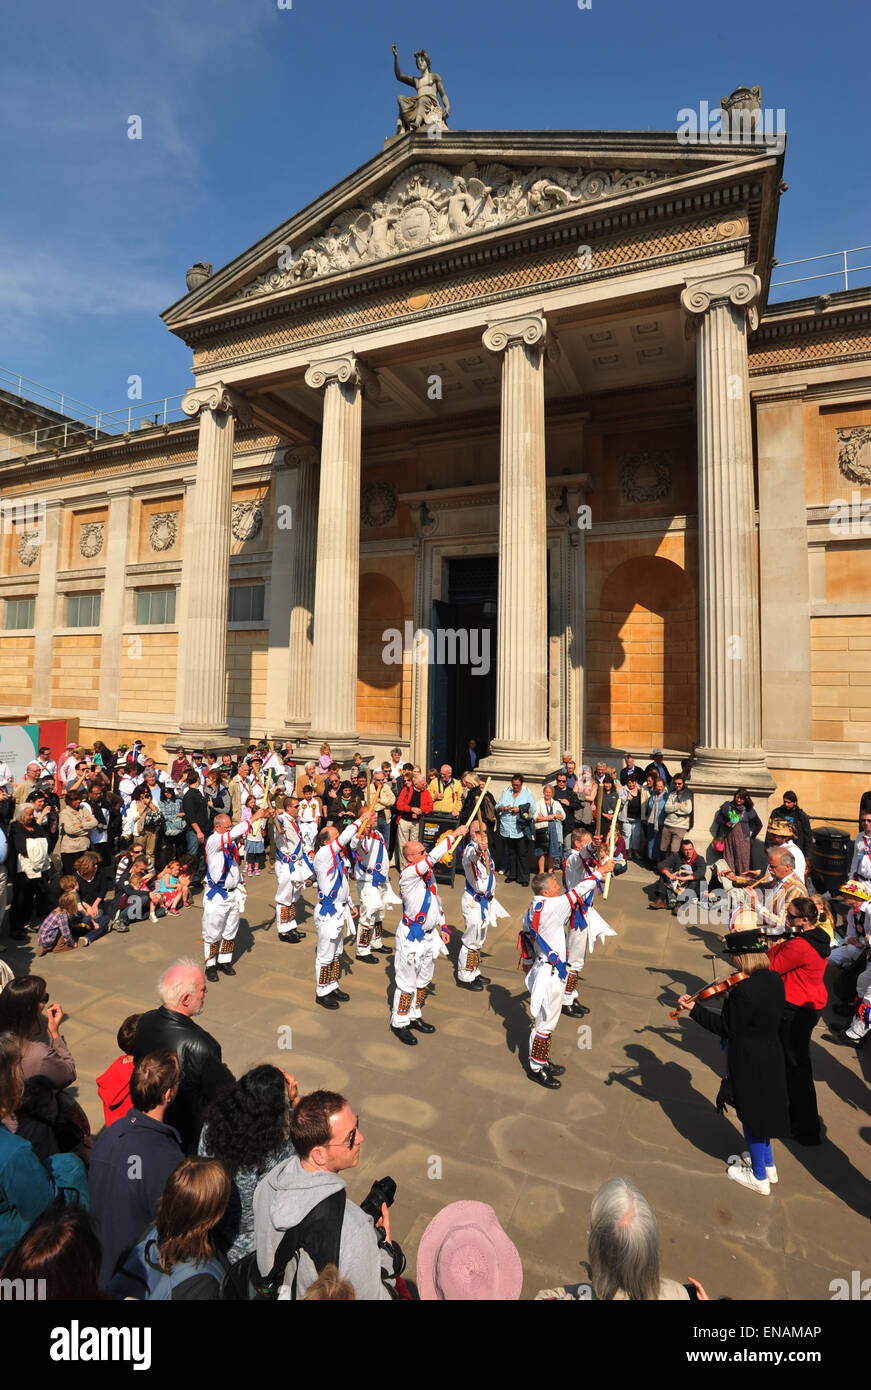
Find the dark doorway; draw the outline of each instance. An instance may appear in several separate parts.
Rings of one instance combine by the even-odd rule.
[[[468,769],[468,740],[475,739],[479,759],[487,756],[488,746],[495,733],[496,679],[496,614],[498,590],[498,560],[495,556],[448,559],[448,599],[433,603],[433,645],[430,681],[430,734],[429,743],[431,766],[449,762],[458,776]]]

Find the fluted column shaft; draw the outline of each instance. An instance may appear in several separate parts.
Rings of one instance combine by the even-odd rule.
[[[761,703],[758,560],[754,513],[754,482],[746,330],[748,310],[754,321],[760,282],[752,272],[744,270],[691,282],[681,297],[684,309],[695,319],[697,331],[697,375],[700,602],[700,744],[698,755],[703,761],[708,753],[734,760],[764,761],[761,744]]]
[[[295,737],[301,736],[309,726],[312,718],[312,676],[313,654],[312,626],[315,607],[315,583],[318,530],[318,453],[313,446],[302,446],[288,451],[287,461],[291,467],[296,466],[297,482],[293,521],[294,550],[290,626],[290,657],[286,721],[288,732]]]
[[[188,416],[200,415],[196,481],[189,504],[191,511],[185,529],[184,577],[187,591],[184,606],[184,640],[180,658],[179,737],[197,747],[227,736],[226,689],[226,663],[233,457],[236,417],[247,423],[251,417],[246,402],[221,384],[192,391],[183,398],[182,407]]]
[[[311,683],[311,738],[328,739],[335,754],[343,757],[357,750],[357,697],[362,376],[356,357],[350,354],[310,365],[304,378],[309,386],[324,391],[314,604],[314,640]]]
[[[533,772],[550,751],[547,730],[547,681],[548,653],[544,371],[546,323],[542,315],[535,314],[491,324],[482,337],[485,348],[502,355],[500,469],[496,732],[491,749],[494,759],[514,761],[519,770]]]

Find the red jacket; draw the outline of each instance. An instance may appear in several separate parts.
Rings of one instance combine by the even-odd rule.
[[[98,1092],[104,1108],[104,1119],[107,1126],[125,1115],[132,1106],[129,1090],[134,1064],[132,1056],[120,1056],[96,1081]]]
[[[431,794],[425,789],[418,791],[413,787],[403,787],[396,800],[396,810],[402,820],[416,820],[408,814],[411,807],[419,808],[423,816],[433,812],[433,800]]]
[[[807,932],[774,944],[768,951],[770,966],[782,976],[787,1004],[822,1010],[827,1003],[828,993],[823,981],[830,943],[827,934],[821,929],[816,927]]]

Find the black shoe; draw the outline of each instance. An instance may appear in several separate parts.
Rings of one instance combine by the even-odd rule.
[[[225,975],[231,977],[235,976],[236,972],[232,964],[219,964],[218,970]]]
[[[484,990],[484,985],[481,981],[480,976],[474,980],[469,982],[457,980],[457,985],[462,988],[474,992],[478,992]]]
[[[364,963],[379,964],[376,958],[373,954],[361,955],[357,954],[356,959],[356,963]]]
[[[548,1089],[559,1089],[561,1086],[561,1082],[550,1074],[549,1070],[530,1070],[528,1074],[530,1078],[539,1085]]]
[[[413,1036],[409,1030],[409,1025],[402,1027],[398,1027],[391,1025],[391,1032],[403,1043],[407,1045],[417,1045],[417,1038]]]
[[[289,932],[283,933],[279,933],[279,941],[284,943],[297,944],[304,938],[305,933],[300,933],[294,929]]]
[[[13,941],[21,941],[23,942],[28,940],[28,931],[22,928],[10,930],[9,939]]]
[[[373,953],[384,955],[388,955],[392,954],[391,948],[390,948],[385,945],[372,948]]]
[[[514,878],[506,877],[504,879],[504,883],[507,884],[515,882]]]
[[[208,966],[205,971],[205,979],[210,983],[217,983],[219,978],[218,971],[216,966]]]
[[[338,1001],[335,997],[335,992],[328,995],[321,996],[316,995],[316,1004],[324,1008],[331,1010],[338,1010],[339,1006]]]
[[[422,1019],[418,1019],[410,1022],[408,1026],[412,1029],[423,1034],[434,1034],[436,1030],[436,1026],[426,1022]]]
[[[832,1042],[839,1045],[852,1047],[855,1051],[859,1044],[856,1040],[848,1036],[846,1030],[840,1030],[823,1036],[824,1040]]]
[[[350,998],[350,995],[340,989],[336,989],[332,993],[333,998],[340,1003],[348,1002]]]
[[[553,1076],[561,1076],[565,1073],[566,1067],[560,1064],[556,1064],[552,1062],[548,1062],[548,1071]]]
[[[580,1004],[577,1000],[570,1006],[563,1005],[561,1012],[565,1016],[577,1018],[583,1017],[590,1012],[589,1008]]]
[[[492,982],[490,977],[487,977],[479,973],[477,979],[482,985],[487,986]]]

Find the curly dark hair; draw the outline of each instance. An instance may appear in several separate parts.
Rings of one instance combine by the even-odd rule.
[[[287,1144],[289,1129],[289,1104],[284,1074],[273,1065],[261,1065],[251,1069],[240,1078],[229,1092],[215,1100],[207,1115],[205,1129],[205,1144],[211,1156],[220,1159],[232,1174],[241,1169],[253,1168],[264,1172],[274,1165],[276,1156]]]

